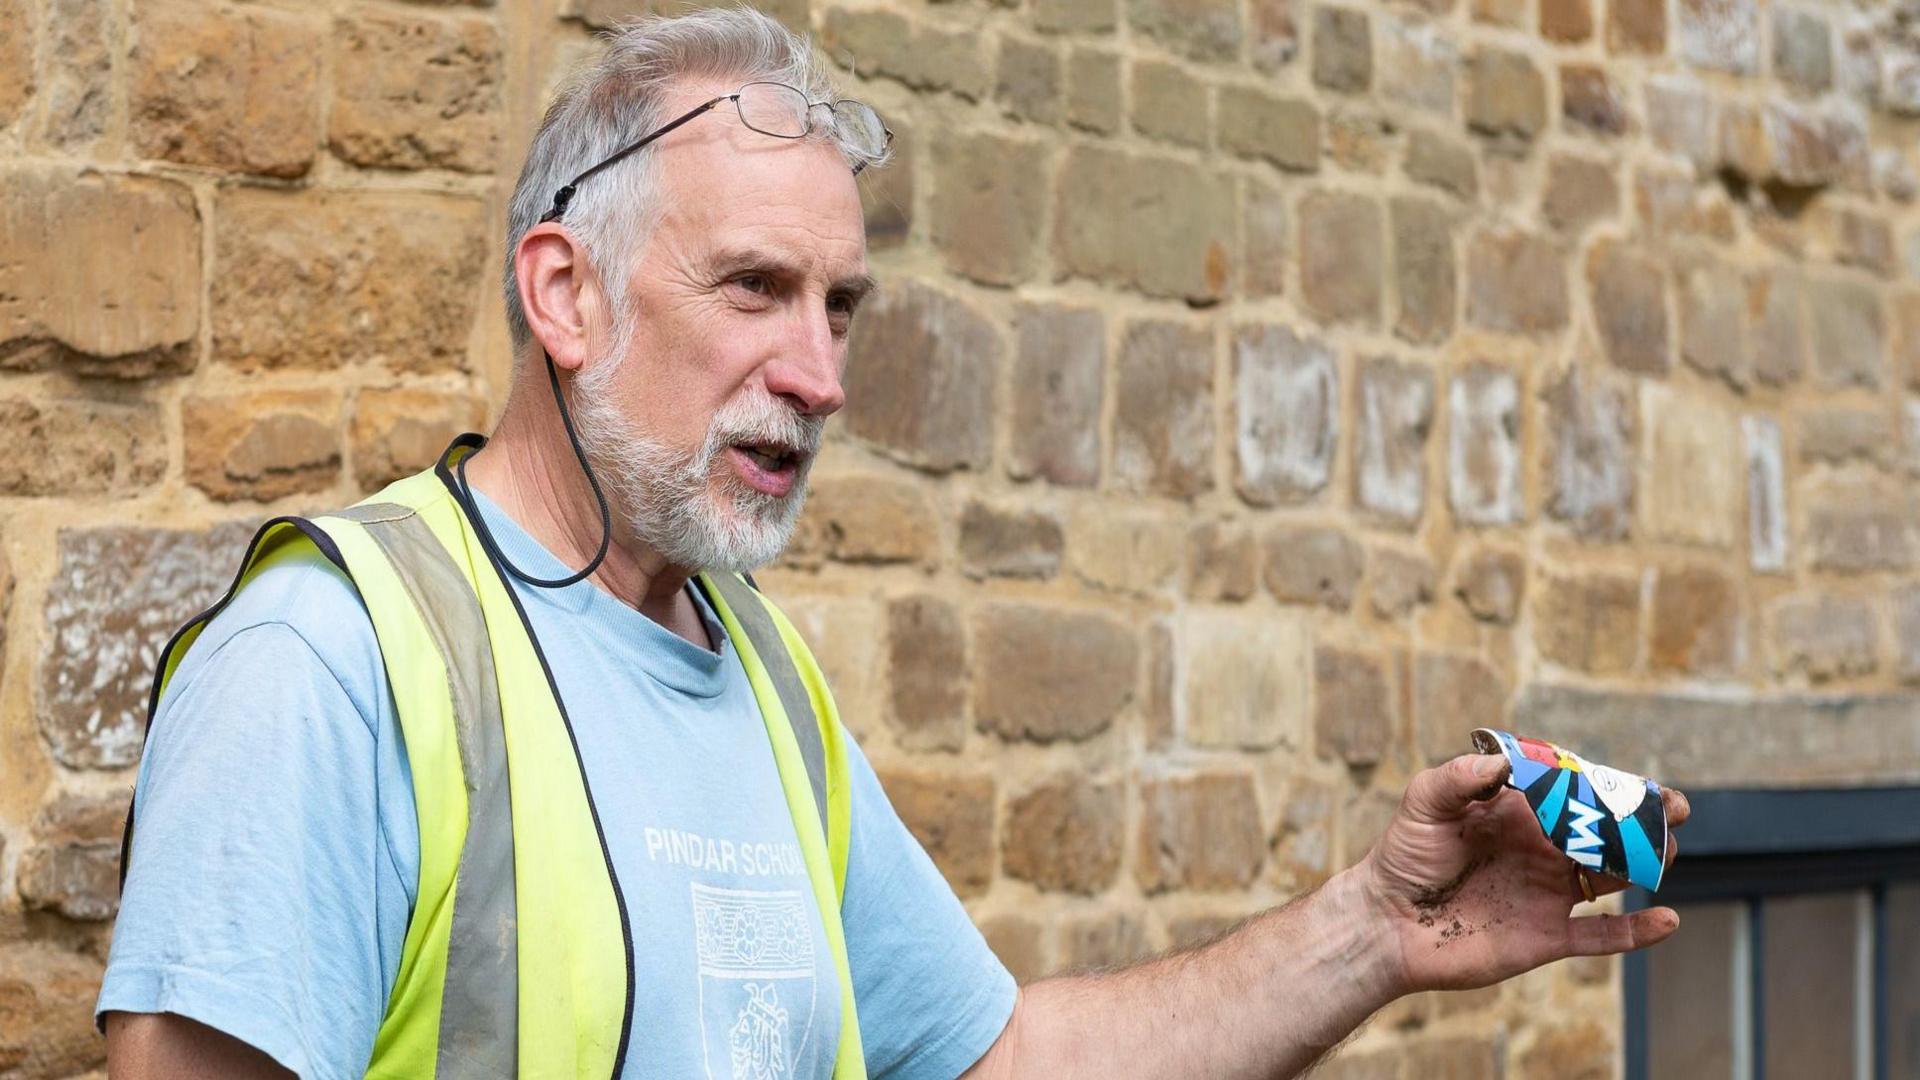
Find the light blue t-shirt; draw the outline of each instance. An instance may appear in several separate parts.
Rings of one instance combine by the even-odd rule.
[[[420,846],[405,747],[372,625],[350,580],[320,557],[266,568],[205,630],[168,685],[141,762],[134,851],[97,1011],[174,1012],[251,1043],[303,1078],[362,1075],[398,968],[417,883]],[[514,583],[568,710],[631,920],[636,992],[625,1076],[798,1078],[830,1077],[840,1014],[836,975],[762,720],[732,642],[693,590],[717,653],[684,640],[586,581],[556,591]],[[874,1077],[954,1077],[974,1063],[1004,1028],[1015,999],[1014,983],[888,802],[869,764],[848,737],[852,817],[843,917],[867,1066]],[[476,496],[503,550],[530,576],[557,577],[569,571],[484,496]]]

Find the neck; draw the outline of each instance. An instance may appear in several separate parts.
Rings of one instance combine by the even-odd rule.
[[[556,411],[541,371],[538,407],[526,408],[536,394],[514,394],[486,448],[468,459],[466,479],[569,568],[584,567],[599,549],[602,529],[598,506]],[[607,556],[587,581],[679,635],[705,647],[712,647],[684,587],[694,571],[673,566],[627,530],[616,512]]]

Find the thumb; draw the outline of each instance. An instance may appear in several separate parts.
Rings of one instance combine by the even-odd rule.
[[[1410,783],[1405,800],[1407,810],[1414,817],[1429,820],[1446,820],[1460,816],[1472,803],[1487,800],[1498,794],[1510,771],[1510,764],[1503,754],[1465,754],[1417,774]]]

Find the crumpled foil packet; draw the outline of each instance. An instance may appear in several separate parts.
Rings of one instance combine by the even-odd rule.
[[[1472,731],[1473,746],[1479,753],[1503,753],[1512,767],[1506,784],[1524,794],[1547,838],[1572,860],[1586,868],[1626,880],[1650,890],[1657,890],[1663,875],[1668,827],[1661,787],[1652,780],[1595,763],[1554,744],[1487,728]]]

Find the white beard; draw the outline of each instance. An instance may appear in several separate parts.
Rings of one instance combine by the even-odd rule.
[[[763,391],[743,391],[713,416],[702,447],[690,454],[682,454],[638,431],[610,400],[609,387],[620,364],[601,358],[576,380],[572,409],[582,446],[604,485],[616,514],[623,514],[631,531],[672,566],[687,571],[746,572],[775,560],[790,538],[805,500],[807,474],[820,442],[823,419],[803,416]],[[747,485],[724,457],[730,446],[745,443],[776,443],[805,449],[792,488],[783,496],[771,496]]]

